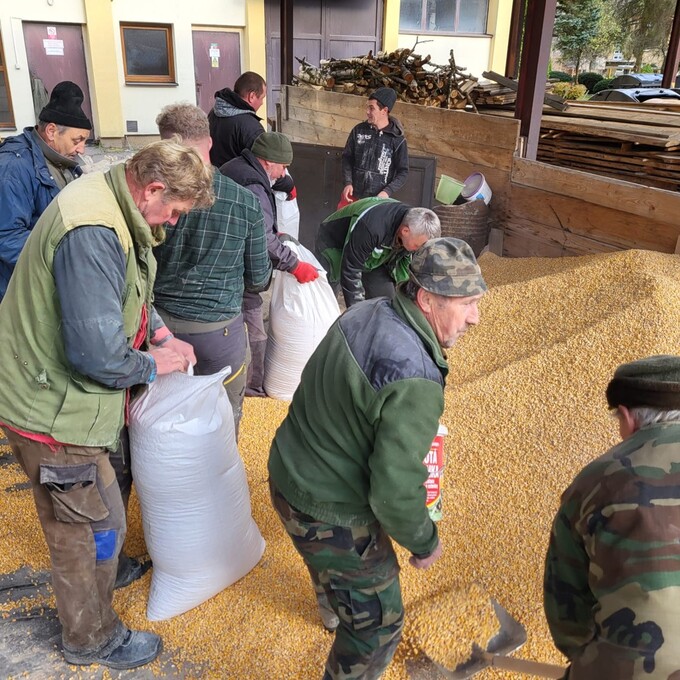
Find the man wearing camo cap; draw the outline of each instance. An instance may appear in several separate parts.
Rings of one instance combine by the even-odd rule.
[[[545,611],[556,647],[569,659],[568,680],[680,678],[680,428],[680,356],[654,356],[618,366],[607,388],[606,398],[617,419],[622,442],[585,467],[565,492],[554,522],[546,561],[544,588]]]
[[[455,238],[430,239],[414,254],[410,266],[410,280],[399,287],[393,300],[381,297],[353,305],[331,328],[305,367],[287,415],[274,437],[269,460],[270,487],[273,504],[312,577],[324,626],[336,632],[323,679],[378,678],[390,662],[401,637],[403,613],[398,564],[390,538],[411,552],[410,566],[426,569],[442,554],[437,529],[427,513],[424,483],[428,473],[423,463],[437,430],[444,406],[444,388],[448,367],[442,349],[451,347],[479,318],[477,304],[487,288],[470,246]]]

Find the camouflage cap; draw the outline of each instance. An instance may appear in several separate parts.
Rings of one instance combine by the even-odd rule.
[[[620,365],[616,370],[613,379],[609,382],[606,392],[607,400],[610,408],[616,408],[621,405],[629,407],[655,407],[665,410],[673,410],[680,409],[680,356],[668,355],[657,355]]]
[[[413,254],[409,269],[410,279],[424,289],[435,294],[450,297],[464,297],[482,294],[488,290],[471,247],[464,241],[451,237],[443,237],[429,240]]]

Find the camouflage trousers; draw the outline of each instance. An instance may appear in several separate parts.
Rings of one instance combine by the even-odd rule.
[[[399,566],[389,538],[377,522],[368,526],[350,527],[322,523],[292,507],[270,481],[272,502],[296,548],[308,568],[317,596],[324,594],[340,621],[326,664],[323,680],[375,680],[380,677],[390,662],[400,641],[403,625],[403,607],[398,573]]]

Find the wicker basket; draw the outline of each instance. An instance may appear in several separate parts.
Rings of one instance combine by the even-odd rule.
[[[441,236],[446,237],[454,237],[466,241],[471,247],[477,257],[488,242],[490,228],[489,219],[489,208],[482,199],[463,204],[457,205],[439,205],[433,208],[434,212],[438,215],[441,223]]]

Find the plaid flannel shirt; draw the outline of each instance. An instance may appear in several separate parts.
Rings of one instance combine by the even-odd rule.
[[[156,305],[174,316],[188,320],[204,322],[216,322],[230,319],[241,312],[244,289],[255,292],[266,289],[270,279],[272,267],[267,248],[263,214],[260,204],[254,194],[216,171],[214,175],[215,202],[211,208],[203,210],[193,210],[181,217],[175,227],[168,227],[165,242],[154,250],[159,265],[154,289]]]

